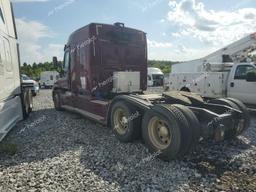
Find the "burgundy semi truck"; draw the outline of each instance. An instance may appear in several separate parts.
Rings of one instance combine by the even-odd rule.
[[[117,138],[123,142],[129,142],[142,137],[146,145],[152,153],[158,153],[160,158],[164,160],[170,160],[182,157],[192,151],[197,143],[202,140],[213,140],[220,141],[226,139],[231,139],[243,133],[250,126],[250,117],[247,109],[240,101],[231,98],[225,99],[218,99],[207,101],[197,94],[185,92],[166,92],[159,94],[146,94],[147,84],[147,41],[146,34],[142,31],[125,27],[123,23],[116,23],[113,25],[92,23],[72,33],[65,47],[64,62],[62,68],[61,79],[58,80],[54,86],[52,95],[56,110],[66,110],[81,114],[86,117],[112,128]]]

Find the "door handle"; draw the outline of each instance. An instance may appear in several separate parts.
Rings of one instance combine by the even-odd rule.
[[[234,82],[231,82],[230,85],[230,87],[234,87],[235,86]]]

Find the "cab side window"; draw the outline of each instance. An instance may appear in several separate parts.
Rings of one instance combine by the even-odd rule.
[[[238,66],[236,70],[234,79],[239,80],[245,80],[247,75],[247,73],[252,72],[255,70],[252,66],[248,65],[244,65],[242,66]]]
[[[64,57],[64,67],[63,65],[64,72],[68,72],[70,64],[70,52],[68,51],[66,51]]]

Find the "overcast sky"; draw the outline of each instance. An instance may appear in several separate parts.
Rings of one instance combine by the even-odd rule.
[[[28,63],[50,61],[54,55],[62,58],[63,52],[63,48],[71,32],[92,22],[106,23],[111,24],[118,22],[123,22],[126,26],[142,30],[146,32],[148,37],[149,51],[149,58],[152,59],[179,61],[190,60],[202,57],[244,36],[256,31],[256,0],[176,0],[70,0],[12,0],[14,3],[14,9],[21,50],[21,60]]]

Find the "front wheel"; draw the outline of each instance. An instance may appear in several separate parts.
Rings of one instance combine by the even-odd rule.
[[[60,93],[59,91],[54,91],[53,94],[53,98],[54,106],[57,111],[62,111],[63,109],[62,110],[62,105]]]

